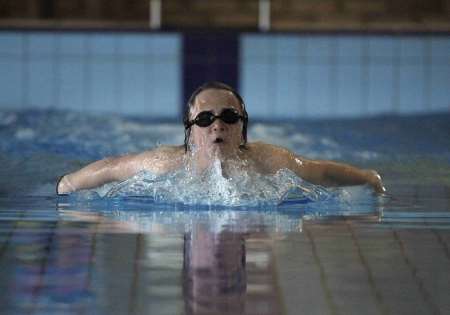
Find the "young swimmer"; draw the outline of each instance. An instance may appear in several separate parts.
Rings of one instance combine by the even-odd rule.
[[[208,82],[197,89],[192,95],[188,103],[184,119],[185,129],[185,146],[163,146],[141,153],[109,158],[94,162],[75,172],[62,176],[55,187],[58,194],[65,194],[82,189],[94,188],[109,182],[125,180],[142,171],[148,171],[158,175],[166,173],[187,166],[199,174],[210,166],[215,160],[219,160],[225,177],[229,176],[230,165],[236,165],[235,161],[245,161],[242,166],[263,174],[274,174],[281,169],[289,169],[308,182],[324,186],[344,186],[368,184],[378,193],[385,192],[381,178],[377,172],[373,170],[360,169],[346,164],[322,160],[311,160],[298,155],[284,148],[260,142],[247,143],[247,128],[248,118],[244,103],[240,95],[232,88],[222,83],[216,82]]]

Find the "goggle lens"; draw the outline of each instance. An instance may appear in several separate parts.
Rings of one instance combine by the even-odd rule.
[[[227,108],[222,111],[220,115],[215,115],[210,111],[206,111],[199,113],[195,119],[189,123],[189,127],[194,124],[198,125],[200,127],[207,127],[211,125],[217,118],[228,124],[234,124],[238,122],[239,120],[243,118],[235,109],[229,108]]]
[[[241,118],[241,117],[235,110],[231,109],[225,109],[221,114],[219,118],[224,122],[228,124],[234,124],[238,122]]]
[[[193,122],[195,124],[201,127],[206,127],[210,125],[214,122],[215,118],[215,115],[211,112],[202,112],[200,113],[199,113]]]

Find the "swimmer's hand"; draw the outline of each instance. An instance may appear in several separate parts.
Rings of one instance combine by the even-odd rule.
[[[71,192],[75,191],[75,189],[70,182],[67,177],[69,175],[65,174],[59,178],[56,184],[56,191],[57,195],[66,195]]]
[[[382,182],[381,176],[374,170],[365,170],[366,175],[367,179],[367,183],[373,188],[375,192],[379,194],[383,194],[386,192],[386,188],[384,186]]]

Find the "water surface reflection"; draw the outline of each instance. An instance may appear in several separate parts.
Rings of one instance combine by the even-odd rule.
[[[110,204],[102,209],[88,203],[82,207],[65,202],[52,209],[48,207],[2,207],[0,221],[0,292],[1,314],[224,314],[397,314],[445,314],[450,307],[446,294],[450,289],[449,255],[450,223],[437,217],[430,221],[407,222],[413,229],[399,225],[392,209],[383,212],[379,207],[363,215],[304,219],[305,212],[293,212],[291,208],[277,209],[208,209],[198,210],[151,208],[141,209],[135,205],[125,207]],[[422,209],[429,219],[434,213]],[[448,218],[447,214],[441,212],[441,217]]]

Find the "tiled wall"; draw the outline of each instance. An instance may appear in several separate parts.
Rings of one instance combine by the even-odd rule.
[[[0,95],[0,108],[50,108],[99,112],[111,112],[131,114],[143,114],[159,117],[175,117],[178,113],[182,93],[181,88],[180,62],[181,40],[179,35],[173,34],[105,33],[49,32],[0,32],[0,87],[2,91]]]
[[[381,35],[359,36],[343,35],[339,36],[313,35],[308,36],[247,34],[242,36],[241,53],[241,87],[249,112],[253,113],[253,117],[274,117],[281,118],[304,117],[328,117],[361,116],[393,112],[399,114],[449,110],[450,106],[450,38],[446,36],[395,36]]]
[[[240,35],[239,88],[252,118],[349,117],[393,113],[401,114],[444,111],[448,111],[450,106],[450,36],[440,35],[322,35],[245,33]],[[51,108],[93,112],[113,112],[154,117],[180,118],[185,82],[183,83],[183,67],[183,35],[178,33],[90,32],[59,31],[55,32],[0,31],[0,108]],[[217,74],[217,80],[223,79],[223,75]]]

